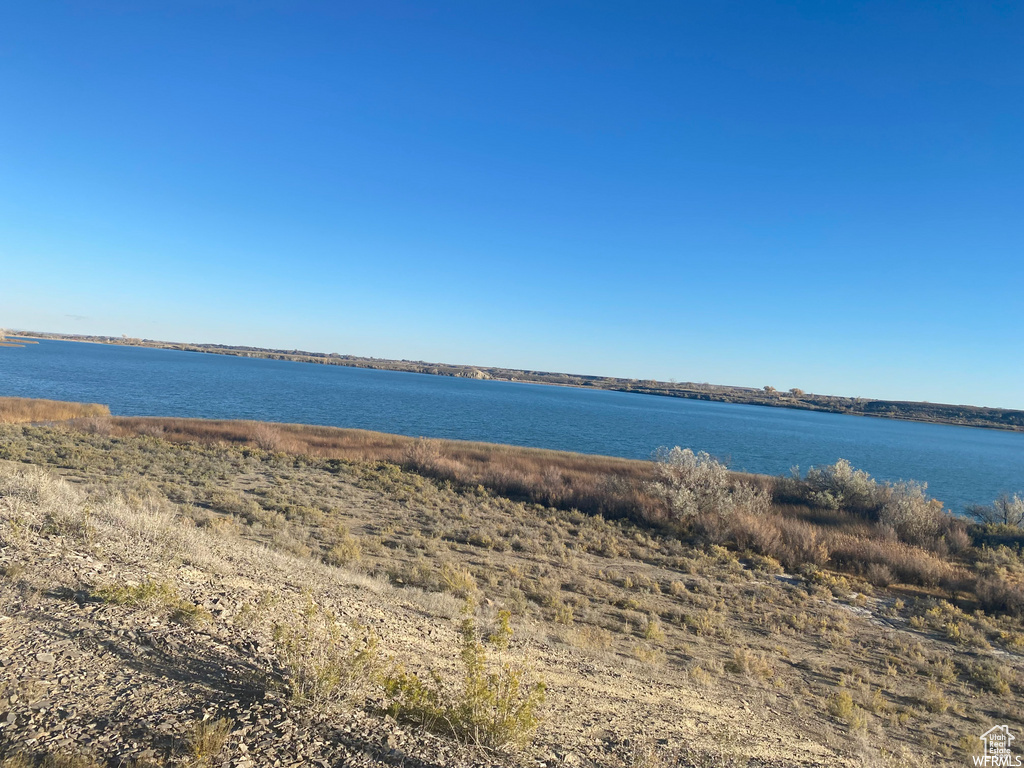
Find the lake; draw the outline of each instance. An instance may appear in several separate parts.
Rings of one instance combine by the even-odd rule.
[[[911,479],[928,483],[930,493],[958,512],[970,504],[988,504],[1003,492],[1024,491],[1024,433],[899,421],[825,413],[510,382],[487,381],[177,351],[44,340],[22,348],[0,348],[0,395],[96,402],[109,405],[114,414],[263,420],[358,428],[409,435],[504,443],[633,458],[648,458],[657,447],[678,445],[709,453],[727,462],[732,469],[763,474],[783,474],[796,464],[804,469],[844,458],[881,480]]]

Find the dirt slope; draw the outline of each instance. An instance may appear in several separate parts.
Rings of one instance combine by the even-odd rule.
[[[4,754],[86,754],[107,765],[519,765],[656,766],[682,765],[820,766],[962,764],[967,741],[994,719],[1021,722],[1015,694],[1020,657],[956,651],[958,665],[948,666],[951,647],[942,637],[910,627],[889,594],[862,595],[839,583],[824,586],[718,550],[694,550],[632,528],[432,483],[390,465],[326,467],[260,451],[173,445],[152,437],[121,440],[12,427],[3,437],[34,463],[56,465],[48,472],[5,461],[0,469],[0,747]],[[487,652],[546,682],[547,695],[533,740],[521,749],[494,753],[386,716],[387,694],[378,680],[399,664],[426,679],[434,669],[447,695],[458,696],[460,623],[467,596],[482,638],[493,632],[500,608],[512,611],[511,647]],[[316,641],[328,616],[337,633],[325,650],[347,660],[371,636],[376,644],[373,675],[348,663],[343,689],[315,702],[294,697],[298,664],[281,643],[282,626]],[[1009,695],[987,690],[964,673],[991,656],[1009,668]],[[220,740],[213,724],[225,721]]]

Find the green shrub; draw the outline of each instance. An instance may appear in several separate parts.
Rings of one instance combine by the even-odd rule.
[[[1010,693],[1011,689],[1009,683],[1005,678],[1002,668],[994,661],[986,659],[971,665],[969,672],[972,680],[981,688],[1002,696]]]
[[[432,731],[446,730],[449,714],[442,695],[443,682],[436,672],[431,671],[429,683],[414,673],[408,672],[403,666],[397,665],[383,679],[384,692],[387,703],[386,710],[391,716]]]
[[[176,589],[171,584],[148,579],[136,585],[124,585],[116,584],[103,587],[94,592],[96,596],[105,602],[133,607],[168,608],[177,605],[180,599]]]
[[[537,712],[545,697],[545,684],[529,681],[529,670],[522,666],[507,662],[492,663],[478,638],[476,625],[472,618],[466,617],[461,626],[461,657],[463,664],[463,696],[454,709],[456,729],[469,741],[493,748],[501,749],[524,744],[539,724]]]
[[[181,600],[173,609],[170,614],[170,621],[186,626],[195,627],[210,623],[212,616],[205,608],[185,600]]]
[[[446,688],[438,675],[432,672],[429,682],[399,666],[390,672],[383,680],[388,712],[393,716],[434,730],[448,733],[465,742],[499,750],[506,750],[523,746],[528,742],[539,723],[538,711],[545,698],[545,684],[535,679],[527,666],[502,659],[492,659],[479,638],[476,622],[468,616],[462,621],[460,658],[462,663],[460,690],[453,696],[446,695]],[[501,612],[498,626],[488,639],[497,650],[507,648],[512,632],[508,612]]]
[[[497,617],[497,625],[494,630],[488,637],[488,642],[496,648],[503,651],[508,649],[513,632],[511,624],[511,612],[508,610],[499,610]]]
[[[226,719],[204,720],[196,722],[188,739],[188,751],[196,766],[210,766],[223,750],[232,729],[232,723]]]
[[[664,630],[659,619],[656,615],[649,615],[643,627],[643,638],[657,642],[663,642],[666,638]]]
[[[113,584],[98,589],[94,595],[106,602],[146,610],[169,617],[171,621],[188,626],[198,626],[213,620],[208,610],[181,597],[173,585],[165,581],[157,581],[148,579],[136,585]]]
[[[337,567],[343,567],[358,562],[361,557],[361,548],[358,540],[343,528],[339,528],[338,537],[324,559],[327,564]]]
[[[848,722],[856,707],[851,694],[847,691],[843,690],[830,697],[828,701],[828,711],[832,716]]]
[[[559,599],[553,606],[554,610],[553,620],[557,623],[568,626],[572,626],[574,622],[574,611],[572,606]]]
[[[441,567],[440,575],[444,590],[463,598],[472,598],[476,593],[478,588],[474,577],[468,568],[456,566],[449,562],[444,562]]]
[[[728,671],[738,675],[768,679],[772,678],[775,674],[774,665],[762,654],[756,653],[747,648],[736,648],[731,659],[725,663],[724,667]]]
[[[941,714],[948,710],[949,706],[949,702],[939,687],[931,681],[927,686],[927,695],[919,700],[922,705],[930,712],[934,714]]]

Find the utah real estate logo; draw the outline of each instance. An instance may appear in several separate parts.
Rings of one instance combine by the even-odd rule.
[[[980,736],[984,746],[984,754],[972,756],[973,764],[980,767],[1011,766],[1022,766],[1021,757],[1013,755],[1011,743],[1017,738],[1011,733],[1008,725],[999,725],[993,727]]]

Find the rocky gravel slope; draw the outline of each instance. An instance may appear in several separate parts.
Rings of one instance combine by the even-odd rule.
[[[901,766],[947,764],[956,751],[931,737],[926,748],[914,744],[926,727],[937,733],[984,731],[981,706],[995,708],[995,717],[1017,717],[1011,697],[990,695],[972,711],[962,701],[979,701],[975,689],[949,681],[942,710],[918,706],[939,676],[952,674],[942,639],[905,631],[906,622],[890,613],[880,622],[885,600],[839,601],[843,588],[748,569],[725,551],[692,551],[633,529],[436,485],[388,466],[340,468],[257,451],[173,445],[153,437],[115,440],[25,429],[12,449],[76,469],[42,470],[25,463],[0,462],[0,761],[2,768],[25,766],[557,766],[664,768],[688,766]],[[405,716],[391,718],[385,678],[404,668],[456,695],[460,688],[460,626],[467,594],[483,638],[493,631],[499,607],[513,607],[514,635],[507,651],[486,651],[546,682],[547,694],[537,729],[520,749],[491,750]],[[341,683],[324,696],[296,696],[302,671],[316,660],[337,660]],[[834,691],[857,694],[851,716],[832,713]],[[373,638],[374,669],[356,669],[353,653]],[[301,659],[287,652],[282,627],[300,639]],[[878,704],[865,725],[854,723],[873,702]],[[914,676],[905,695],[901,665]]]

